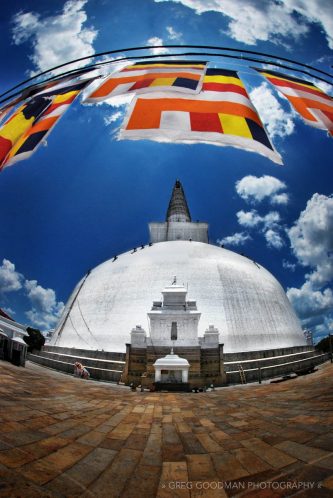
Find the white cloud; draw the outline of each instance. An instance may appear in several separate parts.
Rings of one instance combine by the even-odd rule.
[[[326,289],[322,291],[316,290],[313,289],[310,282],[305,282],[301,288],[289,288],[287,291],[287,296],[301,319],[308,318],[318,315],[322,315],[333,309],[333,294],[331,289]]]
[[[180,41],[182,37],[182,33],[180,32],[176,32],[176,30],[171,26],[167,26],[166,29],[168,33],[168,37],[170,40],[179,41]]]
[[[236,2],[233,0],[208,0],[170,0],[184,5],[194,10],[198,14],[200,14],[211,11],[217,12],[229,18],[228,31],[229,36],[238,41],[251,45],[256,44],[257,41],[271,41],[277,43],[281,42],[280,38],[290,36],[297,39],[302,35],[306,34],[308,30],[307,22],[300,22],[292,16],[289,9],[279,3],[273,1],[269,2],[262,2],[262,0],[239,0]],[[169,0],[155,0],[156,2],[167,1]]]
[[[311,25],[315,24],[319,25],[326,36],[329,47],[333,49],[333,27],[332,0],[272,0],[268,2],[261,0],[222,0],[155,0],[155,2],[171,1],[179,3],[192,9],[199,15],[206,12],[214,11],[228,18],[228,34],[237,41],[252,45],[260,41],[270,41],[277,44],[285,44],[287,37],[296,40],[307,34]]]
[[[333,196],[326,196],[315,193],[309,201],[292,228],[287,232],[289,236],[292,250],[301,265],[310,267],[313,271],[305,275],[305,283],[299,288],[291,288],[287,290],[288,297],[305,325],[313,327],[315,335],[328,334],[328,324],[331,320],[330,314],[333,310],[333,293],[329,287],[333,277]]]
[[[253,89],[250,93],[251,100],[258,111],[261,118],[271,138],[278,137],[284,137],[292,134],[294,130],[294,121],[296,114],[292,109],[289,113],[284,110],[274,95],[266,82],[262,82],[260,86]]]
[[[271,203],[282,204],[286,204],[288,201],[288,195],[285,193],[278,193],[282,190],[286,189],[286,184],[274,177],[266,175],[259,177],[249,175],[236,182],[236,190],[239,196],[246,201],[260,202],[267,197]]]
[[[268,229],[268,230],[264,232],[265,238],[267,242],[269,247],[272,247],[276,249],[280,249],[284,246],[284,242],[282,238],[278,232],[272,229]]]
[[[247,241],[252,239],[250,235],[248,233],[244,232],[239,232],[229,236],[222,238],[224,239],[219,239],[218,238],[217,243],[221,245],[233,245],[235,246],[244,245]]]
[[[87,0],[70,0],[65,3],[62,13],[55,15],[43,18],[38,14],[31,12],[20,12],[15,15],[13,19],[13,41],[17,46],[31,39],[33,47],[33,53],[30,57],[37,71],[44,71],[50,68],[80,57],[91,55],[95,53],[93,44],[98,32],[92,27],[83,27],[87,20],[87,15],[84,9]],[[87,64],[87,61],[82,61],[66,67],[68,69],[75,67],[81,67]]]
[[[240,225],[252,229],[256,228],[259,232],[263,234],[266,240],[267,244],[269,248],[281,249],[284,244],[284,241],[279,232],[281,228],[279,224],[280,220],[280,216],[278,212],[274,211],[270,211],[265,215],[259,215],[256,210],[246,211],[242,210],[236,213],[237,218]]]
[[[295,271],[296,265],[295,263],[292,263],[287,260],[283,259],[282,264],[283,268],[288,269],[286,270],[291,270],[293,272]]]
[[[123,112],[122,111],[118,111],[109,114],[103,117],[105,126],[109,126],[110,125],[118,120],[123,117]]]
[[[60,317],[63,308],[54,311],[49,313],[47,312],[42,312],[33,308],[25,313],[25,314],[31,323],[35,326],[41,329],[41,331],[48,331],[53,328],[54,328],[58,321]]]
[[[52,328],[57,322],[64,307],[64,303],[60,301],[57,301],[55,291],[49,288],[45,289],[35,280],[26,280],[25,284],[25,288],[27,292],[27,295],[32,305],[32,309],[25,314],[31,321],[35,325],[42,328],[43,330]]]
[[[238,212],[237,211],[236,215],[238,219],[238,223],[243,226],[248,227],[255,227],[259,225],[262,225],[264,229],[274,228],[278,224],[280,220],[280,216],[278,212],[274,211],[269,212],[268,214],[263,216],[259,215],[257,211],[253,210],[246,212],[242,210]]]
[[[301,212],[299,218],[295,223],[293,227],[289,229],[288,234],[290,239],[292,251],[300,263],[304,266],[308,266],[314,269],[313,273],[309,275],[309,280],[316,286],[322,286],[333,278],[333,196],[327,196],[316,193],[312,197],[308,202],[305,210]]]
[[[25,313],[33,325],[40,327],[44,330],[48,330],[56,324],[64,307],[64,303],[57,300],[55,290],[48,288],[44,288],[35,280],[26,280],[23,274],[16,271],[14,264],[5,258],[0,268],[0,293],[23,291],[33,308]],[[6,308],[10,316],[16,312],[9,308]]]
[[[15,266],[13,263],[6,259],[3,259],[2,265],[0,267],[0,294],[17,291],[22,288],[23,275],[16,271]]]
[[[308,20],[309,23],[317,23],[320,25],[326,36],[329,47],[333,50],[333,27],[332,4],[332,0],[282,0],[283,4],[289,9],[294,11],[301,15]]]
[[[153,47],[157,46],[154,48],[150,49],[150,53],[154,55],[164,54],[169,52],[170,51],[166,48],[162,47],[157,47],[164,44],[164,40],[158,37],[152,37],[147,40],[147,44]]]
[[[288,204],[289,200],[289,197],[287,193],[280,193],[282,194],[277,194],[272,197],[271,201],[273,204],[284,205]]]

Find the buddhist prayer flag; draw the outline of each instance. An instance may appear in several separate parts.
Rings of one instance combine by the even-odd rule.
[[[223,146],[232,146],[259,153],[277,163],[282,164],[281,158],[270,142],[263,125],[255,109],[250,100],[244,85],[234,70],[213,69],[207,69],[203,82],[201,94],[190,96],[178,94],[176,98],[170,91],[151,95],[146,94],[135,98],[131,105],[122,130],[119,135],[119,139],[149,139],[162,142],[191,143],[199,142]]]
[[[29,126],[17,128],[18,119],[12,124],[16,127],[16,139],[12,141],[8,151],[9,144],[7,144],[5,157],[3,156],[0,169],[11,165],[18,161],[30,157],[37,148],[51,131],[57,122],[77,96],[93,79],[89,79],[74,83],[59,86],[55,88],[45,90],[33,98],[31,102],[37,99],[43,99],[47,104]],[[0,146],[1,144],[2,129],[0,129]],[[10,124],[11,120],[7,122]]]
[[[313,84],[310,82],[273,71],[255,69],[280,91],[289,101],[293,107],[301,116],[306,123],[320,129],[327,130],[332,137],[333,135],[333,99]]]
[[[201,90],[202,82],[206,67],[206,63],[193,61],[189,62],[173,61],[156,61],[154,62],[139,62],[132,65],[128,66],[106,78],[97,89],[92,92],[84,101],[86,103],[92,103],[99,102],[114,96],[132,93],[140,94],[161,91],[173,91],[185,93],[196,94]]]
[[[21,106],[5,123],[0,129],[0,167],[1,169],[10,151],[22,136],[25,133],[29,130],[37,119],[51,104],[51,100],[49,97],[39,96],[35,96],[27,103]]]
[[[0,119],[9,113],[16,105],[21,104],[28,99],[34,96],[34,95],[43,93],[52,89],[58,88],[70,81],[72,85],[74,80],[75,79],[85,74],[92,72],[93,70],[85,68],[87,69],[82,69],[71,72],[71,74],[64,76],[53,78],[52,80],[34,84],[26,88],[22,92],[18,92],[14,98],[8,102],[8,99],[3,99],[7,102],[0,106]],[[92,81],[97,78],[91,78],[91,82]]]

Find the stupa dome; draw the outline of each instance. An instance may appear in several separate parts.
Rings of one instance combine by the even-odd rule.
[[[283,289],[275,277],[259,264],[232,251],[206,243],[203,223],[194,223],[183,218],[179,221],[151,224],[151,240],[160,240],[164,227],[168,233],[163,242],[159,242],[127,252],[107,261],[95,268],[78,283],[66,306],[52,340],[56,346],[124,352],[130,340],[131,330],[139,323],[149,336],[148,314],[154,301],[160,299],[162,290],[177,276],[177,282],[182,284],[188,289],[188,299],[196,301],[198,310],[201,314],[199,329],[200,336],[211,324],[217,328],[226,353],[282,348],[305,345],[305,339],[298,320]],[[180,235],[184,239],[184,234],[191,234],[190,240],[178,240]],[[169,204],[168,216],[175,216]],[[179,198],[176,203],[179,211]]]
[[[305,344],[304,337],[297,318],[280,284],[267,270],[249,259],[231,251],[208,244],[191,241],[172,241],[158,243],[135,252],[128,252],[120,255],[116,261],[109,260],[92,270],[81,287],[79,295],[73,304],[60,335],[61,326],[82,282],[78,284],[66,306],[63,317],[55,334],[53,343],[59,346],[80,348],[102,349],[112,351],[125,351],[125,344],[130,342],[130,330],[138,323],[149,333],[147,315],[154,300],[159,299],[166,283],[171,282],[173,275],[188,288],[188,298],[196,299],[198,310],[202,312],[198,330],[203,333],[212,323],[219,329],[225,352],[247,351],[297,346]]]

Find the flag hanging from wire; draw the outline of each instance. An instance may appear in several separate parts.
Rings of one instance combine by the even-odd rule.
[[[2,168],[11,149],[18,141],[32,126],[38,118],[51,104],[51,97],[35,96],[27,103],[22,105],[4,124],[0,129],[0,168]]]
[[[163,91],[179,92],[193,94],[198,93],[201,89],[203,77],[206,69],[206,63],[201,61],[156,61],[154,62],[139,62],[132,65],[128,66],[106,78],[84,101],[84,103],[96,103],[110,98],[114,96],[134,93],[139,94]]]
[[[277,163],[282,165],[282,159],[271,143],[256,110],[252,104],[243,83],[235,71],[211,68],[207,70],[203,80],[202,90],[199,95],[185,96],[180,94],[176,96],[170,92],[165,92],[157,94],[137,96],[131,104],[122,129],[119,135],[119,139],[149,139],[161,142],[190,143],[205,143],[223,146],[231,146],[259,153]]]
[[[269,70],[263,70],[254,68],[280,91],[286,97],[293,107],[301,116],[306,123],[312,126],[323,130],[327,130],[332,137],[333,135],[333,99],[312,83],[301,79],[285,75],[281,73]]]
[[[72,84],[75,79],[79,77],[93,72],[93,70],[87,68],[83,69],[72,71],[67,75],[58,77],[54,77],[46,81],[39,83],[34,84],[29,86],[23,90],[16,93],[10,97],[2,99],[2,105],[0,105],[0,119],[3,119],[14,108],[19,104],[22,104],[29,99],[35,95],[50,91],[60,87],[65,83],[70,81]],[[91,82],[94,78],[91,78]]]
[[[42,99],[49,104],[35,117],[30,126],[25,126],[23,132],[17,129],[18,135],[6,149],[6,154],[2,159],[0,166],[0,170],[15,163],[20,160],[26,159],[32,155],[50,132],[58,121],[78,95],[92,80],[92,78],[74,83],[72,82],[65,85],[58,85],[52,89],[48,88],[45,89],[31,100]],[[2,129],[0,129],[0,147],[1,143]],[[17,126],[17,120],[13,125]],[[11,124],[9,119],[8,124]]]

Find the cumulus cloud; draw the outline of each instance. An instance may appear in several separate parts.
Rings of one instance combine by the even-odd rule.
[[[281,249],[284,244],[284,241],[279,231],[281,228],[279,223],[281,218],[277,211],[271,211],[264,215],[260,215],[256,210],[246,211],[242,210],[236,213],[237,218],[240,225],[250,229],[256,228],[259,232],[263,234],[266,240],[268,248]]]
[[[172,26],[167,26],[166,29],[168,34],[168,38],[171,40],[176,41],[180,41],[182,37],[182,33],[181,32],[177,32]]]
[[[64,302],[57,302],[55,291],[49,288],[45,288],[38,284],[37,280],[26,280],[25,284],[25,288],[27,292],[27,296],[32,304],[32,309],[25,314],[30,320],[33,323],[44,330],[51,328],[56,324],[64,308]]]
[[[310,282],[305,282],[301,288],[289,288],[287,291],[287,295],[298,315],[301,319],[308,318],[318,315],[322,315],[327,312],[331,311],[333,307],[333,295],[332,290],[327,288],[322,291],[318,290],[314,290]]]
[[[287,204],[289,199],[287,193],[280,193],[280,191],[286,189],[286,184],[274,177],[266,175],[259,177],[249,175],[236,182],[236,191],[240,197],[246,201],[260,202],[266,198],[273,204]]]
[[[291,249],[300,264],[311,269],[310,273],[306,274],[304,284],[299,288],[292,287],[287,290],[288,297],[306,326],[314,326],[314,334],[321,334],[328,333],[327,323],[331,319],[330,315],[333,311],[333,294],[330,286],[333,276],[333,196],[327,196],[316,193],[311,198],[295,223],[287,232],[291,243]]]
[[[298,261],[304,266],[308,266],[314,269],[313,273],[309,277],[310,281],[315,285],[320,286],[330,281],[333,277],[333,196],[327,196],[316,193],[312,197],[308,202],[304,211],[302,211],[294,226],[289,229],[288,234],[291,244],[291,248]]]
[[[228,18],[228,33],[233,39],[246,44],[253,45],[260,41],[270,41],[277,44],[284,44],[287,37],[297,40],[308,33],[311,24],[318,24],[325,34],[329,47],[333,49],[333,27],[332,6],[331,0],[273,0],[267,3],[260,0],[222,0],[176,0],[154,0],[157,2],[172,1],[193,9],[199,15],[212,10]]]
[[[329,47],[333,50],[333,28],[332,5],[331,0],[281,0],[286,8],[298,13],[310,23],[318,23],[321,27],[325,34]]]
[[[278,212],[272,211],[267,214],[263,216],[259,215],[256,210],[246,211],[242,210],[236,213],[239,224],[246,227],[255,227],[261,225],[266,229],[272,228],[276,226],[276,225],[280,220],[280,216]]]
[[[24,278],[23,275],[16,271],[15,266],[13,263],[6,259],[3,259],[2,265],[0,267],[0,294],[17,291],[22,288],[22,282]]]
[[[282,263],[282,267],[288,270],[291,270],[293,272],[295,271],[296,265],[295,263],[292,263],[287,260],[283,259]]]
[[[147,44],[155,48],[150,49],[150,53],[154,55],[164,54],[169,52],[168,48],[160,47],[159,46],[164,44],[164,43],[163,39],[155,36],[156,37],[152,37],[147,40]]]
[[[48,288],[44,288],[35,280],[26,280],[24,276],[15,269],[15,265],[11,261],[4,259],[0,269],[0,294],[23,291],[24,296],[28,299],[32,308],[25,313],[33,325],[39,327],[43,330],[48,330],[56,324],[64,307],[63,302],[57,300],[55,290]],[[16,313],[10,308],[6,308],[10,316]]]
[[[271,89],[265,81],[260,86],[253,89],[250,93],[251,100],[258,111],[261,118],[271,138],[278,137],[282,138],[292,134],[294,130],[294,120],[296,117],[295,111],[286,112],[273,94]]]
[[[289,195],[286,193],[280,193],[282,194],[277,194],[273,196],[271,202],[274,204],[282,205],[286,205],[289,201]]]
[[[239,232],[232,235],[217,240],[217,243],[221,245],[232,245],[237,246],[244,245],[247,241],[252,239],[250,235],[248,233],[244,232]]]
[[[268,229],[268,230],[264,232],[264,235],[268,246],[273,248],[280,249],[284,246],[284,241],[278,232],[272,229]]]
[[[63,11],[59,14],[42,18],[40,15],[33,12],[19,12],[13,18],[13,40],[16,45],[21,44],[30,40],[32,42],[33,52],[30,57],[37,71],[44,71],[50,68],[71,60],[94,54],[93,43],[98,33],[93,27],[83,27],[87,20],[87,15],[84,9],[87,0],[69,0],[64,4]],[[84,66],[88,61],[82,61],[66,67],[68,69]]]

